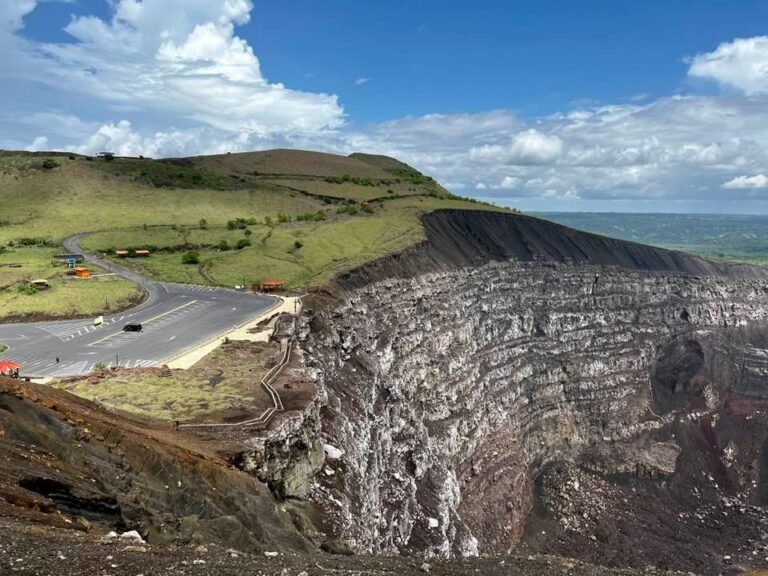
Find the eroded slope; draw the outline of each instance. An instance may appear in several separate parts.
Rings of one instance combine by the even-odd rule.
[[[759,438],[729,449],[718,427],[719,414],[738,392],[725,372],[711,379],[709,395],[723,399],[717,404],[683,402],[676,396],[685,386],[674,384],[663,413],[654,397],[654,367],[666,346],[681,334],[739,326],[762,326],[768,312],[764,269],[731,264],[584,234],[532,218],[445,211],[425,217],[429,241],[418,248],[368,266],[340,280],[341,290],[315,303],[304,348],[327,402],[322,411],[322,431],[331,456],[312,498],[327,510],[330,525],[359,551],[424,553],[444,556],[507,552],[523,543],[544,552],[571,538],[570,554],[595,557],[608,564],[642,566],[660,555],[670,567],[715,572],[738,555],[742,561],[761,557],[766,526],[762,509],[748,509],[730,536],[718,528],[690,531],[688,554],[676,553],[685,522],[664,530],[646,530],[643,553],[625,554],[639,540],[583,531],[591,547],[582,545],[543,500],[536,480],[554,464],[573,466],[611,484],[624,482],[630,492],[638,491],[632,482],[650,480],[649,496],[655,505],[638,498],[625,521],[641,524],[654,508],[675,510],[675,514],[715,516],[725,509],[724,497],[750,506],[763,489],[754,454],[763,454]],[[681,491],[695,487],[695,473],[709,483],[730,453],[749,454],[734,464],[750,481],[718,484],[712,492],[697,488],[699,497],[680,501]],[[545,537],[525,537],[536,502],[541,502],[540,517],[553,520]],[[767,382],[760,372],[751,392],[768,396]],[[739,418],[752,418],[761,403],[751,403]],[[608,518],[626,497],[603,505]],[[676,368],[686,379],[699,368],[695,361],[691,369]],[[704,453],[705,439],[717,439]]]

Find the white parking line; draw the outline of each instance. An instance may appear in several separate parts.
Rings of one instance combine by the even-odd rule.
[[[179,306],[171,310],[165,312],[142,322],[143,325],[146,325],[173,314],[198,302],[197,300],[194,300]],[[121,331],[114,333],[92,343],[88,346],[95,346],[110,339],[114,338],[121,335],[126,333]]]

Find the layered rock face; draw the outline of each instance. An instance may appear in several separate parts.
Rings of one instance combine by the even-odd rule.
[[[383,265],[354,273],[337,300],[316,301],[303,347],[306,361],[328,403],[321,410],[323,438],[331,455],[311,497],[326,510],[327,528],[347,539],[355,551],[381,553],[421,553],[450,556],[509,551],[521,541],[534,501],[534,480],[552,462],[587,464],[601,473],[665,477],[675,473],[682,448],[668,429],[690,411],[708,408],[678,397],[683,390],[701,390],[689,382],[706,362],[684,345],[666,360],[682,378],[670,378],[654,368],[671,341],[702,328],[748,327],[767,319],[768,299],[760,269],[734,268],[730,279],[711,267],[710,276],[647,269],[574,263],[579,258],[558,258],[571,263],[503,261],[477,253],[462,257],[461,266],[449,266],[433,247],[394,259],[407,264],[409,278],[392,278]],[[420,262],[431,272],[413,275]],[[723,389],[721,380],[714,378],[711,389]],[[710,266],[698,258],[690,267]],[[527,260],[537,259],[534,245]]]

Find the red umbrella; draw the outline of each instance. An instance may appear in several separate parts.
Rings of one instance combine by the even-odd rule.
[[[0,361],[0,372],[11,370],[16,370],[21,368],[21,365],[19,363],[9,360]]]

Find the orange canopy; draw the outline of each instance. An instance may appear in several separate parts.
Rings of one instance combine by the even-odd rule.
[[[0,372],[8,370],[16,370],[21,368],[20,364],[14,361],[8,360],[2,360],[0,363]]]

